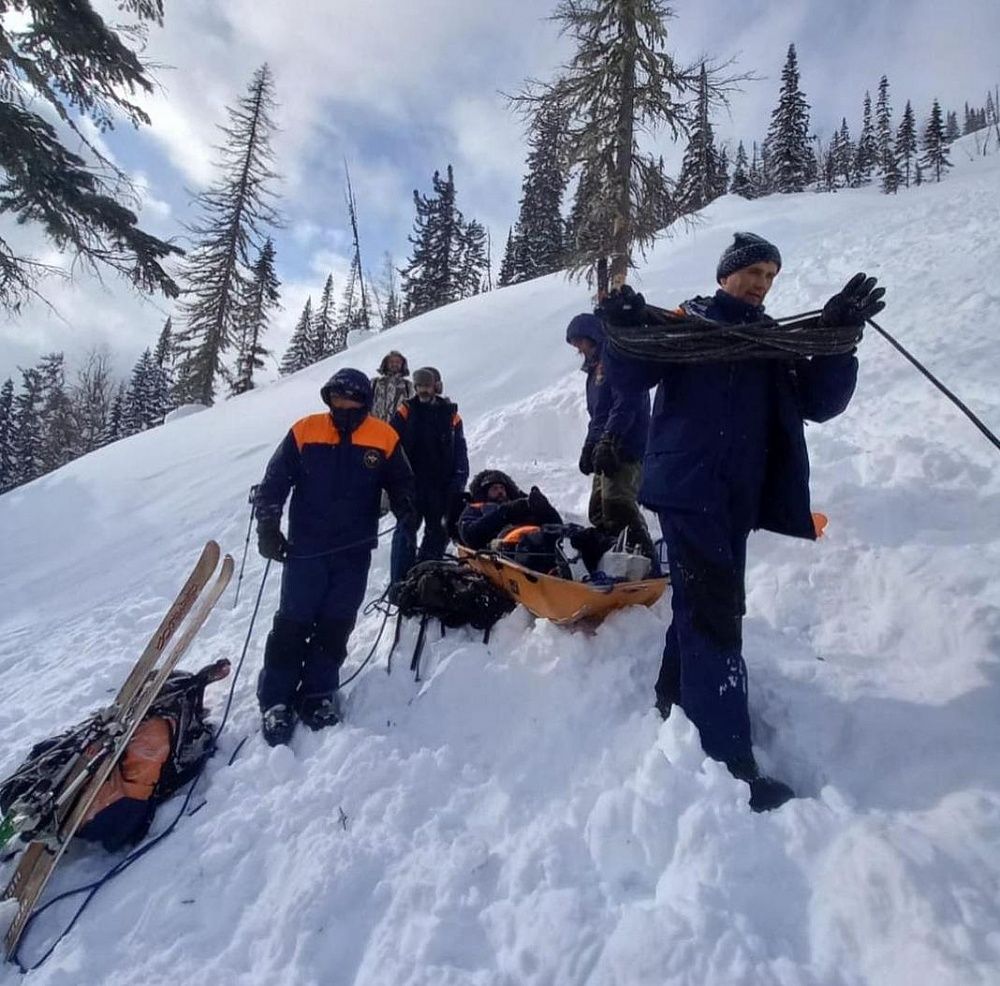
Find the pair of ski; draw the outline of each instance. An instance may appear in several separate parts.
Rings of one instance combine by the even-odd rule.
[[[183,586],[120,689],[113,703],[101,713],[100,737],[86,746],[68,765],[58,786],[52,791],[45,810],[50,813],[45,835],[28,844],[0,900],[15,900],[19,908],[3,940],[6,959],[14,957],[22,935],[52,873],[101,789],[121,758],[133,734],[230,581],[235,563],[227,553],[209,589],[205,589],[219,565],[220,546],[209,540]],[[13,810],[7,824],[13,832],[30,827],[38,817],[19,817]]]

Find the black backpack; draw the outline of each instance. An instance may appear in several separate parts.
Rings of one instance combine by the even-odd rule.
[[[169,755],[162,765],[151,797],[146,801],[123,797],[100,812],[77,831],[77,836],[85,840],[100,842],[109,852],[140,840],[149,828],[157,806],[199,773],[214,751],[214,729],[207,721],[203,700],[206,685],[229,675],[229,661],[220,660],[194,673],[179,671],[172,672],[143,720],[163,719],[169,727],[170,743]],[[0,813],[7,814],[13,809],[33,809],[34,824],[20,834],[23,840],[44,836],[52,823],[51,798],[56,793],[67,768],[79,753],[102,734],[101,714],[95,714],[66,732],[36,744],[22,765],[0,785]],[[128,756],[128,746],[121,759]]]
[[[427,623],[432,620],[439,621],[443,629],[470,626],[484,632],[484,642],[488,640],[489,633],[496,622],[515,608],[516,603],[480,573],[461,561],[445,559],[418,563],[399,584],[395,600],[399,613],[393,650],[399,638],[401,617],[420,618],[421,625],[411,667],[419,681],[419,659],[423,646]]]

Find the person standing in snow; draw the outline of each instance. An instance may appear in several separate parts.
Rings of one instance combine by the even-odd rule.
[[[582,369],[586,374],[586,402],[590,421],[579,461],[580,473],[593,476],[588,512],[589,523],[603,533],[616,537],[627,528],[629,538],[650,560],[654,559],[653,544],[637,501],[648,429],[650,408],[648,392],[637,401],[613,401],[603,365],[605,337],[602,321],[593,314],[579,314],[571,320],[566,331],[567,342],[578,350],[584,358]]]
[[[376,418],[388,422],[402,402],[414,396],[414,386],[409,377],[409,371],[406,358],[400,352],[393,350],[386,354],[379,366],[376,377],[371,380],[373,395],[371,414]]]
[[[377,542],[380,492],[386,490],[399,526],[413,525],[413,475],[396,431],[370,414],[373,390],[364,372],[347,368],[337,371],[320,390],[321,398],[330,410],[302,418],[294,424],[270,460],[255,499],[259,553],[264,557],[284,564],[279,605],[267,640],[257,690],[265,740],[272,746],[289,742],[297,717],[314,730],[340,721],[335,697],[351,631],[366,588],[371,553]],[[291,491],[287,540],[279,528],[283,507]]]
[[[442,558],[448,539],[446,522],[450,509],[461,495],[469,474],[468,456],[462,421],[455,403],[440,395],[441,384],[439,375],[432,368],[424,367],[413,372],[415,396],[403,402],[392,416],[390,423],[398,434],[414,473],[416,510],[410,524],[398,523],[393,537],[391,559],[391,580],[394,585],[404,579],[416,560],[423,561]],[[417,535],[421,522],[425,527],[418,554]]]
[[[768,359],[650,364],[607,349],[605,373],[616,393],[638,405],[651,386],[657,385],[639,501],[658,513],[669,556],[673,611],[655,691],[655,705],[665,719],[677,703],[698,728],[704,750],[750,786],[753,811],[776,808],[795,795],[788,785],[761,774],[753,754],[747,696],[747,672],[742,654],[746,545],[750,531],[761,528],[789,536],[816,539],[809,498],[809,464],[803,422],[827,422],[847,407],[856,386],[858,363],[853,353],[784,360]],[[738,233],[717,264],[717,293],[685,301],[679,312],[730,325],[753,323],[765,318],[763,302],[783,264],[777,246],[752,233]],[[859,274],[825,304],[819,325],[858,327],[884,307],[875,279]],[[600,312],[611,324],[644,324],[643,297],[624,287],[601,304]]]

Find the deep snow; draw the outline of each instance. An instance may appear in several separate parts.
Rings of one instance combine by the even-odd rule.
[[[414,632],[405,633],[392,677],[385,675],[384,650],[349,689],[346,724],[272,751],[260,739],[252,687],[278,586],[272,576],[220,752],[201,784],[206,806],[99,895],[70,935],[27,983],[425,986],[646,986],[722,984],[960,986],[1000,983],[1000,458],[978,432],[871,331],[862,346],[859,390],[846,414],[809,432],[815,506],[831,516],[827,537],[816,545],[760,534],[751,538],[745,642],[755,736],[762,762],[803,795],[771,815],[750,814],[744,787],[703,755],[692,727],[679,712],[662,725],[650,705],[669,604],[618,613],[594,632],[562,630],[516,610],[483,646],[471,633],[431,639],[422,685],[405,673]],[[492,464],[540,485],[566,513],[582,520],[588,485],[574,468],[585,421],[577,356],[562,340],[568,318],[589,305],[586,287],[554,275],[433,312],[298,375],[107,448],[0,499],[0,675],[0,777],[12,770],[31,744],[110,698],[207,537],[241,551],[247,522],[246,493],[292,420],[318,409],[318,386],[342,364],[373,370],[387,347],[439,368],[465,419],[473,470]],[[660,244],[632,281],[659,305],[711,290],[716,259],[735,229],[751,229],[779,243],[786,263],[768,303],[776,315],[815,308],[859,269],[878,275],[889,291],[883,322],[996,429],[1000,427],[997,350],[1000,342],[1000,158],[960,161],[946,182],[886,197],[873,190],[716,202],[695,229]],[[238,610],[231,611],[232,589],[185,661],[186,667],[240,654],[263,564],[252,554]],[[101,874],[114,858],[76,847],[59,870],[50,894]],[[49,912],[30,931],[22,958],[37,956],[63,916]],[[354,634],[348,672],[368,652],[379,623],[366,617]],[[389,545],[381,545],[372,566],[370,597],[386,582]],[[160,811],[155,832],[174,816],[175,802]],[[221,708],[226,689],[214,685],[209,697]],[[0,985],[19,980],[6,966]]]

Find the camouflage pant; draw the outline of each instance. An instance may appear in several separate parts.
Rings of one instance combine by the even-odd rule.
[[[604,532],[616,536],[624,529],[628,530],[629,539],[640,546],[643,553],[653,558],[653,543],[637,503],[637,496],[642,474],[642,462],[624,462],[614,476],[594,475],[588,513],[590,523]]]

